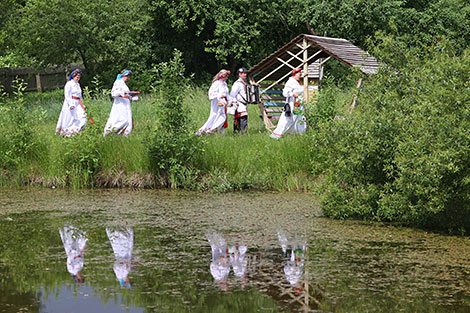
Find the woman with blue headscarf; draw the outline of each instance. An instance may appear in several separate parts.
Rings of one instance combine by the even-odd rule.
[[[84,109],[80,103],[82,96],[82,91],[79,82],[82,70],[76,68],[69,77],[69,79],[64,88],[64,94],[65,98],[58,122],[56,128],[56,135],[58,134],[69,137],[81,131],[85,128],[87,121],[87,116]]]
[[[127,137],[131,132],[133,127],[131,105],[131,95],[130,90],[126,84],[132,71],[128,70],[124,70],[117,76],[112,89],[111,94],[114,99],[114,102],[104,132],[105,136],[111,133],[123,135]]]

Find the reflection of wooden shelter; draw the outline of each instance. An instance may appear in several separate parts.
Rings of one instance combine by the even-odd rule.
[[[304,73],[309,73],[303,77],[304,95],[304,101],[308,102],[320,86],[323,73],[323,64],[333,57],[346,64],[351,67],[355,67],[365,74],[372,74],[377,72],[379,65],[377,60],[361,49],[345,39],[317,36],[305,34],[301,34],[254,66],[249,71],[249,79],[251,83],[258,84],[260,88],[261,103],[259,105],[260,109],[266,128],[270,129],[275,128],[271,121],[276,114],[280,114],[284,101],[282,94],[282,84],[290,75],[291,70],[295,68],[301,67]]]

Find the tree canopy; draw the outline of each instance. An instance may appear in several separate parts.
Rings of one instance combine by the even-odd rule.
[[[400,0],[331,0],[327,1],[299,0],[229,0],[225,1],[207,0],[118,0],[114,1],[98,0],[94,1],[72,0],[66,2],[55,0],[4,0],[0,5],[0,17],[3,22],[0,26],[0,66],[11,66],[65,64],[80,62],[94,75],[112,76],[124,67],[145,71],[160,62],[170,60],[175,48],[182,51],[186,70],[198,74],[216,72],[221,67],[227,67],[232,70],[241,65],[250,67],[300,33],[308,33],[308,23],[317,34],[345,38],[360,46],[364,46],[368,39],[374,39],[377,32],[395,35],[403,39],[406,46],[431,43],[441,36],[455,43],[457,53],[469,45],[470,5],[466,0],[438,0],[422,1]]]

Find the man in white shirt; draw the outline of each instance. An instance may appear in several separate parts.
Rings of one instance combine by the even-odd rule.
[[[246,68],[243,67],[237,70],[237,72],[239,77],[237,81],[233,84],[230,95],[233,100],[232,104],[234,107],[234,132],[239,132],[243,133],[247,131],[248,124],[247,101],[247,95],[246,88],[247,82],[246,82],[248,71]]]

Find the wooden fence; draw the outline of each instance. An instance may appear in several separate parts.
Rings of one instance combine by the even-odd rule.
[[[72,69],[79,68],[83,68],[83,66],[76,64],[72,64],[67,66],[56,66],[44,68],[28,68],[24,67],[12,68],[0,68],[0,84],[7,93],[12,93],[14,86],[14,82],[17,78],[23,80],[26,85],[26,91],[37,91],[41,92],[48,89],[63,88],[68,79],[68,76]]]

